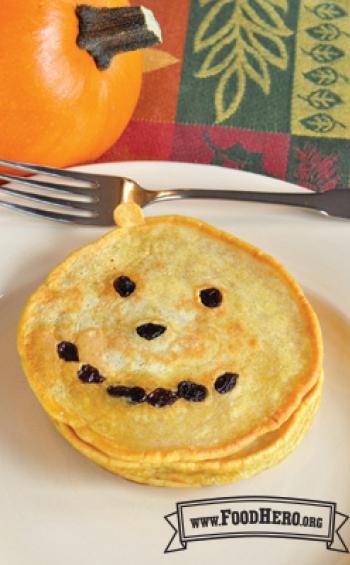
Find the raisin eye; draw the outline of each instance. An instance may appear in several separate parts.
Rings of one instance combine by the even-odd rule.
[[[221,305],[222,301],[222,295],[220,291],[218,289],[214,288],[207,288],[209,289],[204,289],[200,291],[200,297],[201,301],[206,307],[211,308],[215,308]]]
[[[62,359],[69,362],[78,362],[79,360],[79,354],[76,345],[70,342],[63,341],[58,344],[57,348],[58,356]]]
[[[227,372],[217,378],[215,382],[214,386],[216,390],[219,394],[225,394],[231,391],[235,386],[239,377],[239,375],[235,373],[231,373]]]
[[[136,284],[129,277],[125,276],[119,276],[113,283],[114,288],[122,298],[123,297],[127,297],[133,293],[136,287]]]

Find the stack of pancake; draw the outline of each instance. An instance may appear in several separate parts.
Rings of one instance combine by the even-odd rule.
[[[57,428],[81,453],[107,469],[136,482],[165,486],[197,486],[222,484],[251,476],[281,461],[299,444],[310,424],[319,404],[322,387],[322,340],[316,316],[296,282],[275,260],[249,245],[198,220],[177,216],[144,218],[133,210],[128,214],[122,209],[120,227],[88,246],[75,252],[53,271],[28,302],[19,325],[18,347],[30,385]]]

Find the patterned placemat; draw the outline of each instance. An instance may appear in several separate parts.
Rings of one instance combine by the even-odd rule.
[[[99,161],[126,160],[167,160],[213,164],[252,171],[284,179],[317,190],[327,190],[336,187],[349,187],[350,159],[350,0],[325,1],[318,0],[145,0],[141,3],[152,9],[161,23],[165,42],[160,47],[148,50],[145,62],[145,74],[141,98],[133,118],[124,134]]]

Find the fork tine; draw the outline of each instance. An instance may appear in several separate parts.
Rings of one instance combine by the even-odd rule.
[[[103,223],[99,221],[98,216],[84,216],[54,212],[13,203],[11,203],[0,200],[0,206],[11,209],[28,214],[42,217],[46,219],[71,223],[87,225],[103,225]]]
[[[59,169],[45,166],[35,165],[27,163],[20,163],[7,160],[0,160],[0,164],[11,168],[21,170],[28,171],[39,174],[45,174],[50,176],[54,176],[75,179],[80,180],[97,185],[97,175],[93,175],[88,173],[80,173],[76,171],[72,171],[64,169]]]
[[[63,185],[52,183],[44,181],[40,181],[33,179],[29,179],[25,177],[19,177],[6,174],[0,172],[0,179],[16,183],[21,185],[62,192],[66,192],[72,194],[91,195],[96,193],[98,189],[94,188],[72,187],[74,186]]]
[[[96,206],[96,201],[87,202],[67,200],[65,199],[42,195],[37,194],[29,192],[25,192],[4,186],[0,186],[0,193],[2,193],[19,196],[24,199],[33,201],[37,201],[46,204],[52,204],[61,207],[61,208],[72,209],[88,210],[93,211]]]

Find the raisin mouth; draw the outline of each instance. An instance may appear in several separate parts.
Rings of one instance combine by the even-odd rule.
[[[160,408],[174,404],[177,400],[182,399],[186,401],[195,403],[202,402],[206,399],[209,393],[208,389],[204,385],[188,380],[184,380],[178,383],[176,392],[174,391],[160,387],[148,393],[143,387],[138,386],[108,385],[105,390],[108,395],[115,398],[126,398],[130,404],[135,405],[141,404],[145,402],[154,407]],[[98,369],[89,364],[82,364],[77,372],[77,376],[80,381],[85,384],[101,384],[107,379],[101,375]],[[216,378],[213,387],[218,394],[225,394],[231,392],[236,385],[239,377],[237,373],[227,372]],[[79,354],[78,349],[74,343],[64,341],[57,345],[57,353],[59,358],[66,362],[79,362]]]

